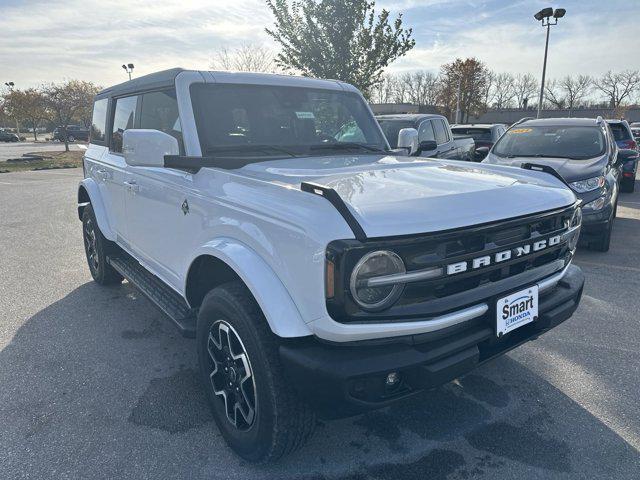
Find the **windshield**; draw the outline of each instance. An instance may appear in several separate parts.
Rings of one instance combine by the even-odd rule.
[[[456,127],[451,129],[454,135],[465,135],[470,136],[477,142],[492,142],[492,137],[490,129],[482,128],[470,128]]]
[[[282,86],[225,84],[218,85],[196,84],[191,87],[192,103],[203,156],[261,156],[276,157],[321,154],[326,155],[334,152],[364,153],[374,151],[385,151],[387,146],[368,108],[359,95],[349,92]]]
[[[378,119],[378,122],[391,148],[397,148],[398,135],[400,130],[404,128],[415,128],[415,122],[404,120]]]
[[[605,141],[604,136],[600,128],[596,126],[524,126],[510,129],[499,139],[492,150],[493,154],[504,157],[554,157],[576,159],[585,159],[603,155],[605,151]]]

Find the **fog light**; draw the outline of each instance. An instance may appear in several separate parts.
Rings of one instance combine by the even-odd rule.
[[[390,387],[395,386],[400,380],[400,376],[398,372],[392,372],[387,375],[386,380],[386,385]]]

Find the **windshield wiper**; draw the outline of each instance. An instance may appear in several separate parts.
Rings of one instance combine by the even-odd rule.
[[[519,154],[517,155],[507,155],[506,158],[514,158],[518,157],[529,158],[563,158],[575,160],[581,160],[586,159],[591,157],[579,156],[557,155],[536,154],[532,154],[528,155]]]
[[[308,146],[310,150],[349,150],[358,149],[373,152],[387,153],[387,151],[381,148],[359,143],[353,142],[335,142],[337,143],[316,144]]]
[[[216,154],[219,156],[226,153],[238,153],[259,152],[284,154],[291,157],[296,157],[297,155],[293,152],[287,149],[278,146],[261,144],[247,144],[243,145],[219,146],[209,147],[205,149],[205,154]]]
[[[565,158],[561,156],[546,155],[544,154],[510,154],[505,156],[507,157],[505,158],[514,158],[518,157],[531,158]]]

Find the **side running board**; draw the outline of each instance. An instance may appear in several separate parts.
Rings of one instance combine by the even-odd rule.
[[[357,220],[353,215],[346,204],[337,192],[332,188],[311,182],[301,182],[301,189],[302,191],[324,197],[326,199],[334,206],[344,219],[351,229],[356,239],[360,241],[367,241],[367,236],[363,229]]]
[[[184,337],[195,338],[196,330],[196,318],[195,311],[189,307],[183,298],[161,280],[146,269],[136,260],[125,252],[119,252],[107,257],[107,262],[124,277],[135,286],[164,313],[171,319]]]

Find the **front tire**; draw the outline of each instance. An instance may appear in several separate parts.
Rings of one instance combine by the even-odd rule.
[[[116,251],[118,247],[104,237],[98,226],[91,204],[87,204],[84,208],[82,217],[84,246],[88,264],[92,277],[98,284],[105,285],[110,285],[122,283],[123,278],[106,260],[108,254]]]
[[[199,311],[196,337],[200,376],[208,398],[213,415],[222,435],[233,450],[244,459],[253,462],[266,462],[275,460],[299,448],[311,435],[315,426],[315,415],[306,404],[301,401],[284,374],[278,352],[279,339],[271,331],[264,316],[252,295],[242,283],[238,281],[222,285],[212,290],[205,296]]]
[[[614,220],[616,216],[617,210],[617,201],[616,204],[609,220],[607,227],[601,235],[599,239],[591,244],[591,246],[595,251],[605,252],[609,251],[610,247],[611,236],[613,227]]]

